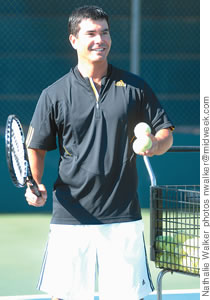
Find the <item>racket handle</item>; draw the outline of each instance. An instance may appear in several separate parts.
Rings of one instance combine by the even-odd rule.
[[[31,190],[37,197],[41,197],[41,192],[39,191],[37,183],[33,180],[29,182],[29,186]]]
[[[38,186],[36,185],[32,185],[34,186],[30,186],[31,191],[38,197],[41,197],[41,192],[38,190]]]

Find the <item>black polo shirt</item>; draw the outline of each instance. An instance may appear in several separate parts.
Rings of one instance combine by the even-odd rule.
[[[89,78],[83,78],[76,67],[63,77],[47,88],[42,92],[33,116],[27,139],[29,148],[43,149],[49,151],[59,146],[60,157],[58,169],[58,177],[54,185],[53,198],[53,208],[52,223],[59,224],[98,224],[133,221],[141,219],[140,207],[137,192],[137,186],[138,182],[136,166],[136,159],[132,149],[132,139],[135,125],[140,122],[146,122],[151,126],[153,135],[160,129],[171,127],[171,123],[150,87],[139,77],[109,65],[108,75],[102,79],[101,89],[97,99],[96,94]]]

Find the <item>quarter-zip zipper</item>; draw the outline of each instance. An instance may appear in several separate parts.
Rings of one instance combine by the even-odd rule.
[[[99,94],[95,86],[94,82],[92,78],[89,78],[91,86],[93,90],[96,100],[96,109],[97,109],[96,113],[96,117],[98,118],[100,117],[100,113],[99,100]]]

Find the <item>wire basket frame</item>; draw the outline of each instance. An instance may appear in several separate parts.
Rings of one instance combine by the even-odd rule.
[[[200,186],[196,185],[187,186],[167,185],[162,186],[153,186],[150,188],[151,216],[150,220],[151,230],[150,240],[151,250],[151,260],[155,262],[156,267],[173,271],[176,271],[193,275],[199,276],[200,272],[199,264],[200,224]]]

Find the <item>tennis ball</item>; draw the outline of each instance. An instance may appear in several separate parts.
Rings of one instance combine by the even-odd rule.
[[[166,252],[161,255],[157,257],[156,266],[161,268],[176,269],[177,269],[179,262],[178,256],[173,254],[167,254]]]
[[[178,233],[174,235],[174,242],[180,244],[184,244],[184,243],[188,238],[189,240],[189,236],[184,232],[180,232],[182,233]]]
[[[178,255],[173,254],[169,254],[167,258],[168,258],[168,267],[170,267],[172,269],[176,269],[178,268],[179,260]]]
[[[181,271],[187,272],[188,271],[187,264],[189,263],[189,259],[188,261],[187,256],[184,256],[180,258],[179,261],[179,265],[178,269]]]
[[[171,236],[157,236],[155,246],[156,244],[156,249],[160,251],[164,250],[168,252],[174,252],[175,245],[174,245],[173,241],[173,237]]]
[[[138,138],[134,141],[133,145],[133,149],[136,154],[139,154],[140,152],[144,152],[152,147],[152,141],[150,137],[146,135],[139,138]]]
[[[186,256],[184,256],[180,258],[179,264],[180,266],[179,265],[179,270],[185,271],[186,272],[199,273],[199,261],[198,257],[197,259],[192,257]]]
[[[166,237],[162,236],[157,236],[156,238],[156,242],[155,243],[156,249],[160,251],[163,250],[163,243],[165,242],[164,238]]]
[[[166,243],[165,247],[163,248],[168,252],[173,253],[175,248],[175,243],[174,245],[173,237],[169,236],[167,236]]]
[[[156,242],[155,243],[156,249],[160,251],[163,250],[163,243],[165,242],[164,238],[166,237],[162,236],[157,236],[156,238]]]
[[[191,260],[193,264],[193,268],[191,268],[191,272],[197,274],[199,274],[200,270],[200,266],[199,262],[200,264],[200,259],[198,258],[191,258]]]
[[[148,124],[144,122],[141,122],[137,124],[134,129],[134,133],[137,138],[141,137],[143,135],[149,134],[151,133],[151,129],[149,125]]]
[[[174,253],[177,254],[184,256],[187,255],[187,254],[183,246],[181,245],[178,245],[176,248],[175,246]]]
[[[163,254],[159,256],[159,261],[157,262],[157,266],[161,268],[167,268],[167,264],[168,258],[166,253],[163,253]]]

